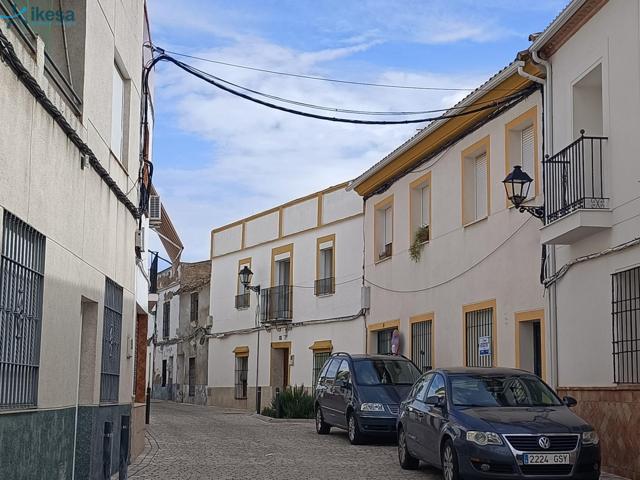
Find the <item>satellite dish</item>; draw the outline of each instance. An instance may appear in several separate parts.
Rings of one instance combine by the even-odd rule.
[[[395,329],[392,334],[391,347],[391,351],[393,355],[398,355],[399,352],[400,336],[399,330]]]

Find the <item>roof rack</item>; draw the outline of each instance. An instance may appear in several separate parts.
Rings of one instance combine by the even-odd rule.
[[[343,355],[349,357],[349,359],[353,359],[352,358],[351,354],[350,354],[346,352],[334,352],[336,353],[332,353],[331,357],[335,356],[339,356]]]

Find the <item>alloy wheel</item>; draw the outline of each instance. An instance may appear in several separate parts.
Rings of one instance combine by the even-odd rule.
[[[352,414],[349,418],[348,427],[348,431],[349,439],[353,442],[355,439],[356,434],[355,431],[356,426],[355,424],[355,420],[353,415]]]
[[[453,453],[452,449],[450,445],[446,445],[443,455],[443,460],[442,462],[443,472],[445,480],[454,480],[454,462]]]
[[[405,463],[406,459],[406,441],[405,434],[404,430],[401,430],[400,433],[398,441],[398,449],[400,460],[401,463]]]
[[[316,419],[315,417],[316,425],[316,430],[319,432],[321,430],[322,426],[322,414],[319,406],[316,410]]]

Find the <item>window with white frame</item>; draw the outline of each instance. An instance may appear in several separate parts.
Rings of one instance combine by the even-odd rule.
[[[430,240],[431,208],[431,177],[430,173],[410,183],[410,211],[411,233],[410,243],[413,243],[418,237],[421,243]]]
[[[480,142],[463,153],[463,180],[462,178],[463,190],[462,194],[463,202],[463,224],[467,224],[484,218],[488,216],[489,191],[489,163],[488,140]]]
[[[315,285],[315,295],[327,295],[335,292],[334,251],[335,235],[329,235],[331,236],[323,237],[318,239],[317,260],[317,277]]]
[[[534,181],[528,192],[527,199],[532,199],[536,196],[537,174],[536,132],[537,108],[533,107],[507,124],[505,133],[506,137],[506,156],[507,174],[511,171],[515,165],[519,165]]]
[[[375,207],[375,217],[374,221],[375,237],[376,259],[379,260],[390,257],[393,251],[393,197],[385,200]]]
[[[125,110],[125,89],[126,81],[118,66],[114,63],[113,67],[112,104],[112,123],[110,147],[113,154],[117,157],[119,161],[124,162],[124,132],[125,120],[124,116]]]

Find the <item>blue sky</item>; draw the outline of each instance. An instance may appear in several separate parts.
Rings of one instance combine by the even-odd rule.
[[[153,0],[149,5],[154,43],[165,49],[228,62],[302,74],[369,82],[438,87],[474,88],[514,59],[517,52],[528,47],[528,34],[543,30],[564,6],[566,0],[232,0]],[[354,178],[414,134],[417,126],[362,126],[338,124],[293,116],[243,101],[191,77],[170,64],[160,64],[156,77],[156,116],[153,154],[155,165],[154,182],[185,245],[184,261],[207,259],[211,229],[306,194]],[[355,86],[276,76],[191,60],[186,60],[198,68],[259,91],[316,104],[364,110],[423,110],[448,107],[463,97],[465,92],[403,90]]]

